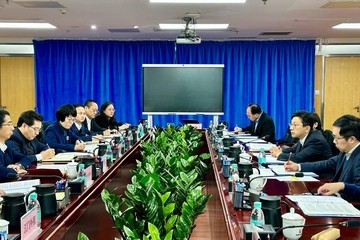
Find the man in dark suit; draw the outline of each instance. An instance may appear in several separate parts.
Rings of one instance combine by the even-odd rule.
[[[6,141],[6,145],[11,149],[18,153],[20,153],[28,156],[31,160],[33,162],[39,161],[52,158],[55,154],[55,150],[50,148],[45,144],[40,142],[36,137],[40,132],[42,127],[41,122],[43,118],[41,115],[31,110],[24,112],[20,115],[17,124],[17,128],[13,132],[12,136]]]
[[[0,110],[0,181],[8,179],[10,174],[16,175],[17,174],[25,174],[26,172],[25,168],[29,167],[32,161],[26,156],[22,154],[17,153],[13,150],[9,149],[5,143],[6,140],[10,138],[12,134],[14,129],[10,116],[9,112],[4,110]]]
[[[250,104],[249,104],[246,110],[246,113],[248,117],[252,122],[249,126],[241,128],[236,127],[235,130],[237,132],[241,131],[245,132],[249,132],[250,134],[254,136],[258,136],[260,138],[265,136],[268,135],[269,137],[264,140],[274,143],[275,141],[275,126],[272,118],[264,112],[262,110],[258,104],[252,103]]]
[[[353,183],[360,186],[360,118],[350,115],[344,115],[336,120],[333,124],[333,128],[334,142],[336,146],[340,151],[340,154],[327,160],[297,164],[291,161],[286,162],[284,166],[287,171],[305,171],[303,172],[311,171],[319,174],[324,173],[332,173],[333,175],[332,182],[336,182]]]
[[[292,147],[282,149],[276,146],[272,147],[270,150],[271,155],[279,160],[290,160],[297,163],[304,162],[312,162],[316,161],[330,158],[332,155],[330,148],[326,140],[323,136],[320,131],[313,130],[314,119],[311,113],[302,111],[298,111],[293,114],[291,120],[290,128],[291,136],[300,140]]]
[[[101,128],[95,121],[95,118],[98,112],[98,107],[97,103],[93,100],[86,100],[84,107],[86,116],[84,121],[83,122],[83,126],[88,130],[93,133],[97,134],[110,135],[110,129]]]
[[[79,104],[74,104],[75,109],[76,107],[77,114],[74,122],[70,129],[70,130],[76,135],[83,141],[102,140],[102,136],[90,131],[85,127],[83,123],[85,120],[86,113],[85,112],[84,106],[83,106]]]

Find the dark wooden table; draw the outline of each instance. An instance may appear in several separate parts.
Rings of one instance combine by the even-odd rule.
[[[223,177],[221,168],[216,151],[213,147],[209,137],[207,137],[207,142],[209,146],[212,162],[213,160],[213,169],[216,180],[222,207],[226,220],[226,224],[230,239],[236,240],[243,239],[243,224],[249,224],[250,219],[251,210],[235,210],[233,207],[228,190],[228,180]],[[295,212],[300,214],[306,218],[306,224],[334,224],[351,219],[355,219],[360,220],[360,218],[323,217],[313,217],[305,216],[296,204],[284,197],[284,195],[306,193],[316,191],[318,187],[322,185],[322,181],[318,182],[282,182],[275,179],[268,179],[267,183],[263,191],[269,195],[273,195],[282,196],[282,201],[287,202],[289,206],[295,208]],[[340,229],[341,237],[340,239],[353,240],[360,240],[360,228],[350,228],[338,226],[334,226]],[[303,233],[301,239],[311,239],[311,236],[332,226],[328,227],[307,227],[303,229]],[[277,239],[284,239],[281,233]],[[360,203],[352,203],[356,205]],[[285,213],[285,209],[283,209],[283,213]]]

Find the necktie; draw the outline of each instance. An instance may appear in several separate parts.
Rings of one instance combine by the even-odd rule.
[[[255,123],[254,131],[255,133],[258,125],[258,118]]]

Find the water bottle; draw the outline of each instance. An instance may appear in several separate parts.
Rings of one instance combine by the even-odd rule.
[[[79,164],[79,168],[78,172],[77,179],[81,179],[84,183],[84,186],[86,186],[86,177],[85,168],[84,164]]]
[[[234,193],[233,191],[232,201],[233,203],[234,209],[241,209],[243,207],[244,193],[244,184],[239,181],[236,181],[235,184]]]
[[[105,153],[107,161],[106,163],[108,167],[111,165],[113,158],[113,154],[111,149],[111,145],[107,145],[107,149]]]
[[[28,211],[34,208],[36,209],[36,220],[37,228],[41,229],[41,207],[39,201],[37,199],[37,194],[38,193],[35,192],[31,193],[29,197],[30,197],[29,204],[28,202],[27,209]]]
[[[258,156],[258,167],[261,168],[263,167],[262,164],[266,164],[266,154],[264,148],[260,148],[260,152]]]
[[[144,128],[142,122],[140,122],[138,126],[138,130],[137,128],[138,134],[138,138],[140,139],[144,134]]]
[[[254,202],[254,207],[252,211],[250,220],[250,224],[253,224],[257,226],[263,226],[265,223],[265,219],[264,214],[261,208],[262,206],[261,202]]]

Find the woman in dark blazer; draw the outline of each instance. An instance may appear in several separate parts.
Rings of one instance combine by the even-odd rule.
[[[125,129],[129,127],[129,124],[124,124],[120,122],[117,122],[114,115],[115,110],[113,102],[107,101],[102,104],[102,105],[99,112],[99,115],[95,117],[95,122],[102,128],[114,130],[120,130]]]

